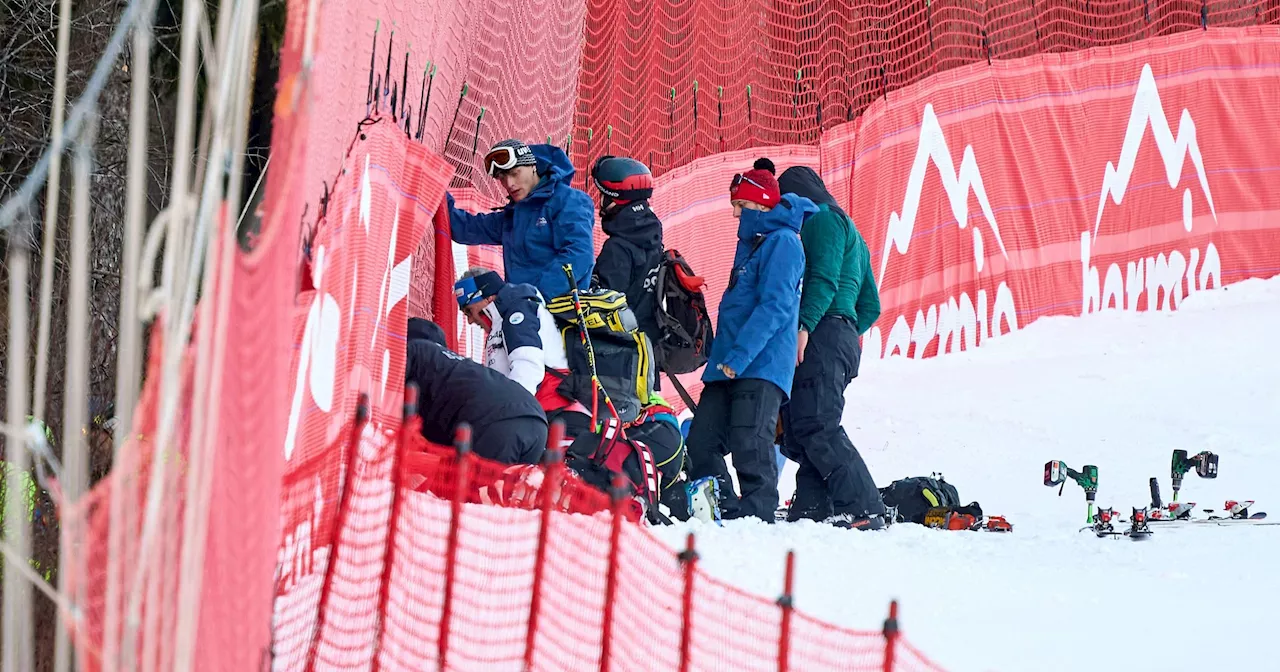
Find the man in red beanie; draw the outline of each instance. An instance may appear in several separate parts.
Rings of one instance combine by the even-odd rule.
[[[754,517],[773,524],[778,503],[777,474],[774,447],[779,409],[789,396],[795,371],[801,284],[806,261],[799,233],[805,217],[819,210],[811,200],[792,194],[782,195],[770,160],[760,158],[748,172],[734,176],[729,190],[734,215],[739,220],[738,243],[729,283],[719,306],[716,334],[703,376],[704,389],[687,439],[691,481],[712,475],[719,483],[723,519]],[[725,456],[732,453],[742,497],[737,497],[728,474]]]

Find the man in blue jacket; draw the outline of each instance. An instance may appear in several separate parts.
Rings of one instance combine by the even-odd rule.
[[[715,340],[703,376],[705,385],[689,434],[690,480],[712,475],[719,481],[723,519],[754,517],[773,524],[779,500],[774,445],[780,406],[789,396],[795,371],[800,295],[806,259],[799,234],[804,219],[819,209],[808,199],[793,195],[782,196],[769,159],[761,159],[747,173],[735,175],[729,192],[735,215],[739,220],[738,241],[730,282],[720,302]],[[742,496],[736,496],[724,457],[731,453]]]
[[[584,290],[589,287],[594,265],[593,229],[594,225],[594,204],[587,194],[570,186],[575,170],[564,151],[555,146],[543,144],[529,146],[518,140],[499,141],[486,155],[483,164],[486,172],[501,183],[510,201],[495,213],[471,214],[456,207],[451,194],[448,198],[453,242],[466,245],[502,245],[506,281],[515,284],[532,284],[547,300],[569,293],[569,284],[563,266],[570,263],[578,288]]]

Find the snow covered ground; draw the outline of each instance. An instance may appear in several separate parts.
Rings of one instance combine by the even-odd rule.
[[[941,471],[966,501],[978,500],[987,514],[1005,514],[1015,527],[1012,534],[938,531],[902,524],[880,533],[847,532],[813,524],[728,523],[722,528],[697,525],[653,530],[672,547],[680,547],[688,530],[695,530],[703,567],[712,574],[770,597],[780,593],[786,550],[797,551],[796,605],[835,624],[878,629],[890,598],[899,598],[905,636],[949,670],[1202,670],[1267,669],[1275,666],[1275,604],[1280,594],[1280,526],[1165,528],[1144,542],[1104,539],[1078,532],[1086,516],[1082,490],[1070,483],[1062,495],[1042,484],[1044,462],[1053,459],[1099,466],[1099,504],[1125,512],[1148,503],[1147,478],[1158,475],[1165,500],[1170,499],[1169,464],[1172,449],[1211,450],[1222,455],[1216,481],[1188,475],[1181,499],[1216,509],[1227,499],[1254,499],[1258,510],[1280,519],[1280,345],[1280,278],[1231,284],[1225,290],[1197,293],[1172,313],[1105,312],[1078,318],[1049,318],[969,352],[920,361],[897,359],[869,362],[848,391],[844,424],[882,486],[897,478]],[[784,501],[794,486],[794,464],[789,463],[781,487]]]

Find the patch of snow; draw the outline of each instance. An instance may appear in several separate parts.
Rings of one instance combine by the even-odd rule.
[[[1274,604],[1280,593],[1280,526],[1164,528],[1142,543],[1081,533],[1087,512],[1083,492],[1072,483],[1061,493],[1042,484],[1044,462],[1058,458],[1076,469],[1088,463],[1099,467],[1098,504],[1128,516],[1132,507],[1148,505],[1148,478],[1159,477],[1163,499],[1170,502],[1169,463],[1173,449],[1211,450],[1222,456],[1217,480],[1186,476],[1180,500],[1219,510],[1227,499],[1256,499],[1254,510],[1280,516],[1275,474],[1280,464],[1280,282],[1280,277],[1195,293],[1175,312],[1101,312],[1078,318],[1048,317],[977,349],[922,361],[893,358],[865,368],[849,389],[843,423],[881,486],[898,478],[942,472],[966,501],[978,500],[985,513],[1008,516],[1013,534],[935,531],[904,523],[876,533],[842,531],[810,522],[778,525],[733,520],[721,528],[693,523],[652,530],[672,548],[682,548],[688,531],[696,532],[702,567],[713,575],[770,598],[781,592],[785,553],[794,549],[797,565],[796,606],[814,616],[854,628],[879,628],[891,598],[900,599],[900,623],[907,639],[948,670],[1201,670],[1260,669],[1271,665]],[[795,464],[789,462],[780,487],[785,501],[794,486]]]

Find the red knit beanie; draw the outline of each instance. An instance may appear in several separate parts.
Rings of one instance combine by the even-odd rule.
[[[781,193],[775,174],[775,166],[768,158],[760,158],[754,162],[753,169],[741,174],[740,178],[736,177],[730,189],[730,197],[734,200],[747,200],[771,208],[777,206],[781,199]]]

